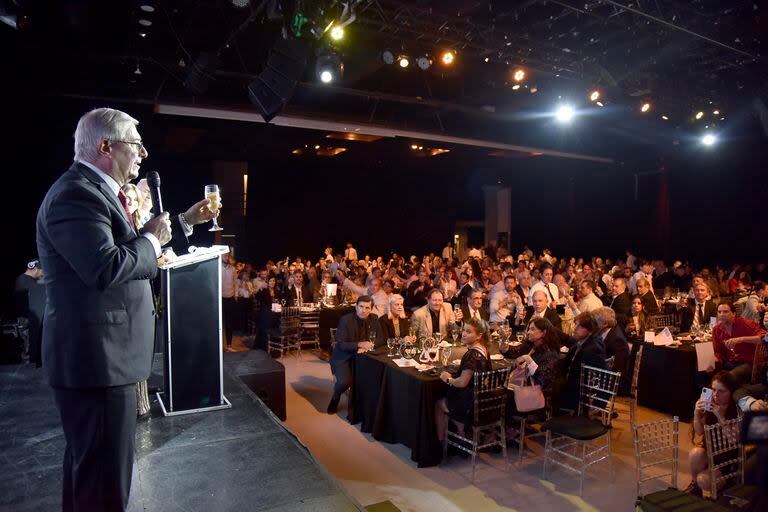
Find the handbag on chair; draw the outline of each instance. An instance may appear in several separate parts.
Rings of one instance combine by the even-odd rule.
[[[533,378],[527,375],[527,369],[523,368],[518,368],[511,373],[508,381],[507,388],[513,392],[516,408],[518,412],[529,412],[542,409],[546,406],[545,398],[540,385],[534,383]]]

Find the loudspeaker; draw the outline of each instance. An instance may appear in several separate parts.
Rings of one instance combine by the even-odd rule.
[[[214,74],[217,67],[219,59],[217,54],[213,52],[202,52],[190,67],[188,74],[184,83],[185,88],[193,95],[203,95],[207,90],[210,80],[214,79]]]
[[[267,123],[278,114],[291,98],[298,82],[306,66],[309,52],[309,45],[302,40],[293,38],[280,38],[270,51],[265,69],[259,75],[248,87],[249,97]]]

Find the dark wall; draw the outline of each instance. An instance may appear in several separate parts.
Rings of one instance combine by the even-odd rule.
[[[536,248],[549,247],[557,254],[619,256],[628,245],[640,254],[706,262],[765,259],[766,175],[766,150],[761,138],[752,142],[734,141],[710,152],[680,150],[663,156],[629,155],[625,164],[608,165],[553,158],[490,158],[481,150],[460,148],[437,158],[413,158],[404,152],[367,153],[371,147],[359,142],[346,154],[335,158],[297,157],[287,151],[249,160],[249,218],[237,220],[230,208],[240,209],[233,197],[225,195],[222,225],[234,238],[238,257],[256,263],[298,254],[317,259],[326,243],[339,249],[352,240],[363,254],[379,255],[394,251],[410,255],[439,250],[452,235],[455,220],[481,220],[483,213],[482,184],[503,184],[512,187],[512,247],[527,243]],[[5,212],[5,232],[10,248],[3,270],[2,312],[5,317],[11,310],[13,279],[35,255],[34,224],[37,208],[48,187],[72,160],[72,134],[80,114],[93,107],[108,105],[127,110],[141,121],[140,128],[151,154],[142,169],[161,172],[166,209],[177,213],[202,196],[203,186],[212,180],[212,160],[240,159],[214,146],[183,151],[167,149],[169,118],[154,114],[149,106],[44,97],[19,92],[9,104],[4,144],[6,188],[13,194],[13,209]],[[658,170],[663,164],[667,168],[671,203],[669,243],[659,239],[658,194],[660,175],[640,176],[636,201],[634,173]],[[227,122],[175,118],[173,122],[204,131],[217,131]],[[214,241],[206,226],[196,231],[195,244],[206,245]],[[269,126],[265,133],[279,133],[282,138],[293,136]],[[388,148],[407,145],[405,141],[393,138]]]

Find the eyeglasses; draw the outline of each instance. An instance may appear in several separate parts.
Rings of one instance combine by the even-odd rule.
[[[118,142],[126,144],[135,145],[139,146],[138,147],[138,151],[139,153],[146,152],[146,148],[145,147],[141,141],[135,141],[117,140],[113,140],[110,142]]]

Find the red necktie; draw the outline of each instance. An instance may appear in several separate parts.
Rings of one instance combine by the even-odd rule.
[[[128,198],[121,189],[118,194],[118,198],[123,207],[124,212],[129,223],[135,232],[135,227],[128,203]]]

